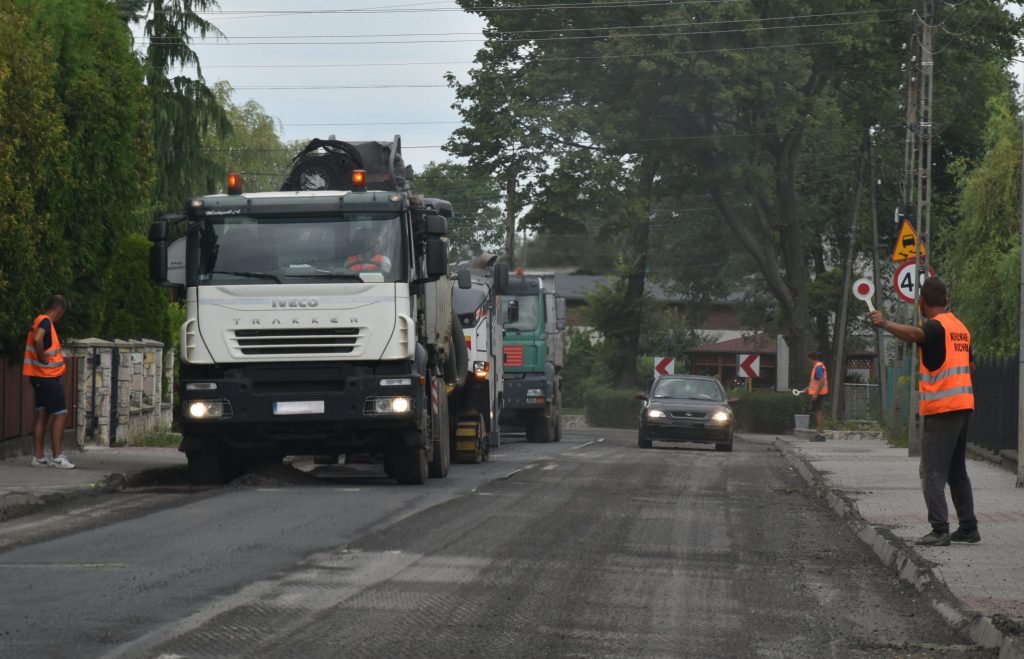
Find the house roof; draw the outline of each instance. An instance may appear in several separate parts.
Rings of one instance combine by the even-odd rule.
[[[706,354],[710,353],[747,354],[751,353],[760,354],[775,354],[777,350],[777,343],[775,339],[764,335],[754,335],[749,337],[742,337],[697,347],[684,351],[688,354]]]
[[[555,270],[555,289],[558,294],[564,297],[570,302],[584,302],[586,295],[595,291],[600,283],[608,285],[612,283],[612,279],[606,276],[577,274],[560,272]],[[678,304],[682,303],[680,296],[669,291],[663,285],[647,280],[645,290],[656,300],[660,302]],[[738,301],[741,296],[732,294],[723,300],[715,300],[712,304],[731,305]]]

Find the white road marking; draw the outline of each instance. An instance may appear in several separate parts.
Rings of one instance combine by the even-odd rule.
[[[603,443],[605,440],[605,438],[600,438],[596,441],[599,443]]]
[[[557,466],[556,464],[550,464],[546,466],[541,469],[547,471],[553,470],[558,467]]]
[[[529,464],[524,466],[522,469],[527,470],[535,468],[538,465],[535,463],[531,464]]]
[[[573,448],[572,450],[576,450],[592,444],[596,443],[597,440],[593,440],[574,447]]]

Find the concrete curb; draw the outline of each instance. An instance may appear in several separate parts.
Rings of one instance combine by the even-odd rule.
[[[952,628],[982,647],[1000,650],[999,659],[1024,659],[1024,637],[1007,628],[1011,626],[997,617],[992,618],[969,609],[961,603],[926,561],[887,529],[873,527],[862,518],[854,502],[842,493],[833,491],[826,483],[820,472],[805,458],[780,438],[776,436],[774,444],[782,452],[811,488],[824,498],[847,527],[878,556],[885,567],[925,596],[932,607]]]
[[[138,472],[117,472],[106,475],[99,482],[84,486],[79,486],[43,493],[23,489],[0,492],[0,522],[31,514],[55,505],[89,497],[116,492],[131,487],[139,487],[158,483],[187,482],[174,476],[183,476],[184,472],[180,466],[169,466],[146,469]]]

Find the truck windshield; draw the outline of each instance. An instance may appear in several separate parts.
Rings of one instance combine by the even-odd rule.
[[[504,296],[502,303],[502,323],[505,330],[521,332],[529,332],[537,329],[539,317],[538,296]],[[510,322],[508,318],[509,303],[513,300],[518,302],[518,318],[516,322]]]
[[[284,284],[314,280],[335,281],[392,282],[403,280],[404,272],[401,220],[395,215],[379,213],[349,213],[339,216],[322,218],[312,217],[260,218],[242,215],[212,218],[205,224],[199,238],[199,260],[198,277],[200,285],[215,285],[249,283]]]

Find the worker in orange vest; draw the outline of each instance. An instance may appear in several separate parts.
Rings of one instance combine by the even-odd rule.
[[[970,332],[954,314],[947,310],[947,287],[938,277],[930,277],[923,283],[920,290],[919,305],[921,314],[926,320],[918,327],[889,322],[880,311],[872,311],[869,315],[871,322],[904,341],[917,344],[920,350],[919,412],[923,422],[921,457],[919,472],[932,532],[918,540],[917,544],[929,546],[946,546],[953,542],[975,543],[981,541],[974,509],[972,486],[966,470],[966,448],[969,419],[974,408],[972,377],[974,366]],[[945,491],[948,482],[960,528],[950,534]]]
[[[384,241],[383,230],[367,227],[361,227],[356,232],[352,241],[356,252],[346,259],[345,264],[349,270],[357,272],[390,272],[392,266],[391,261],[384,253]]]
[[[55,325],[63,317],[67,307],[66,299],[61,295],[53,295],[50,300],[44,313],[36,317],[26,339],[22,374],[28,377],[35,394],[35,415],[33,431],[34,451],[33,466],[72,469],[76,466],[63,454],[62,441],[68,413],[62,377],[66,370],[63,353]],[[51,428],[52,458],[47,458],[44,453],[44,439],[47,428]]]
[[[811,441],[825,441],[824,428],[824,414],[822,408],[825,396],[829,393],[827,369],[822,361],[822,353],[817,351],[810,351],[808,357],[812,363],[809,379],[809,383],[805,390],[810,397],[810,412],[815,416],[817,433]]]

